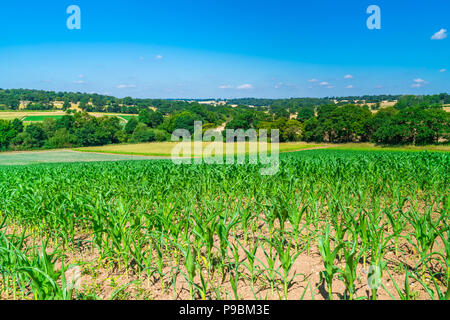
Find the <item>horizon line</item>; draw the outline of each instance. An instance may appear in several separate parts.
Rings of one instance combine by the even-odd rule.
[[[69,91],[54,90],[50,90],[31,88],[33,89],[25,88],[0,88],[0,91],[11,90],[23,90],[38,91],[60,93],[84,94],[89,95],[97,95],[107,97],[111,97],[117,99],[122,99],[126,97],[130,97],[137,100],[179,100],[183,101],[188,100],[213,100],[224,101],[228,100],[249,99],[272,100],[279,100],[302,99],[322,99],[345,98],[371,96],[430,96],[444,94],[449,94],[449,92],[442,92],[430,94],[410,94],[406,93],[390,94],[385,93],[375,94],[351,95],[343,96],[345,95],[337,96],[296,96],[279,98],[263,97],[254,97],[250,96],[242,97],[215,98],[211,97],[203,98],[194,98],[190,97],[180,98],[182,97],[174,98],[159,98],[155,97],[139,98],[131,96],[125,96],[122,98],[112,95],[103,93],[93,92]]]

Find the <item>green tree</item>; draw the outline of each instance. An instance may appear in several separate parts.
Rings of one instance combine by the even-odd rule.
[[[13,126],[12,122],[4,120],[0,120],[0,149],[6,149],[9,147],[11,140],[15,138],[16,137],[18,133]]]
[[[312,108],[301,108],[298,110],[297,119],[299,121],[304,122],[313,117],[314,117],[314,109]]]
[[[17,118],[13,120],[11,124],[13,128],[16,132],[16,133],[20,133],[23,132],[24,128],[23,122],[19,119],[18,120]]]
[[[287,141],[300,141],[301,139],[304,125],[298,121],[293,119],[287,121],[285,125],[282,129],[282,135],[284,140]]]
[[[168,141],[170,138],[170,136],[166,131],[157,129],[153,129],[153,131],[155,135],[155,141],[160,142]]]
[[[380,127],[384,126],[389,123],[391,123],[396,114],[398,114],[398,110],[392,107],[388,107],[382,109],[375,114],[369,121],[367,125],[367,128],[371,137]]]
[[[421,145],[437,143],[442,138],[447,140],[450,130],[449,114],[441,109],[424,109],[420,106],[404,108],[381,125],[377,129],[373,136],[373,141],[384,144],[414,144]]]
[[[32,148],[37,148],[42,147],[46,139],[45,130],[44,132],[43,125],[41,124],[34,124],[34,123],[29,125],[25,128],[25,132],[28,134],[30,139],[28,145]]]
[[[57,130],[51,138],[49,138],[45,145],[48,148],[67,148],[74,147],[77,143],[77,137],[69,132],[67,129],[63,128]]]
[[[43,120],[42,127],[43,129],[46,137],[50,137],[54,135],[57,129],[57,123],[55,119],[50,118]]]
[[[74,126],[75,118],[72,116],[68,115],[64,115],[64,116],[56,120],[55,128],[58,129],[64,128],[70,131],[72,130]]]
[[[144,124],[145,123],[139,123],[139,124],[135,130],[131,139],[132,142],[152,142],[156,140],[155,132]]]
[[[172,131],[176,129],[184,129],[188,130],[192,134],[194,131],[194,122],[197,120],[201,121],[202,119],[197,115],[189,111],[184,111],[174,116],[174,127]]]
[[[150,115],[150,124],[152,128],[156,128],[161,124],[163,123],[164,118],[162,113],[158,111],[155,111],[151,110]]]
[[[139,122],[143,123],[148,126],[151,126],[151,119],[150,110],[148,109],[141,109],[139,113]]]
[[[71,107],[71,105],[69,101],[67,100],[65,100],[63,104],[62,109],[65,111],[70,109]]]
[[[304,131],[302,137],[304,141],[311,142],[313,141],[318,142],[323,142],[324,140],[325,133],[323,128],[320,124],[319,120],[315,117],[313,117],[305,122],[304,127]]]
[[[127,123],[125,126],[125,129],[124,129],[127,134],[132,134],[135,130],[139,123],[138,119],[136,117],[132,117]]]

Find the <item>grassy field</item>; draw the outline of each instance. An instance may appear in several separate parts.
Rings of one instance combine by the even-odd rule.
[[[0,153],[0,165],[25,165],[43,163],[112,161],[139,160],[167,159],[171,157],[171,152],[177,143],[169,142],[155,143],[112,145],[97,147],[92,147],[78,148],[71,150],[63,150],[11,152],[6,152]],[[345,144],[341,145],[325,144],[289,143],[281,143],[279,146],[280,153],[286,153],[316,149],[340,150],[368,152],[419,152],[423,151],[436,152],[450,152],[449,146],[436,146],[416,147],[412,146],[404,147],[377,147],[371,144]],[[192,144],[190,144],[192,157],[198,157]],[[249,144],[246,142],[244,153],[249,154]],[[234,144],[234,152],[239,155],[238,145]],[[207,148],[212,143],[202,143],[203,149]],[[223,154],[227,154],[226,146],[223,151]],[[271,150],[271,146],[269,144],[266,149]]]
[[[56,120],[61,118],[65,115],[41,115],[35,116],[37,115],[33,115],[31,116],[27,116],[24,118],[23,119],[24,122],[42,122],[46,119],[54,119]]]
[[[124,144],[120,145],[110,145],[98,147],[87,147],[74,149],[77,151],[102,153],[121,154],[136,155],[159,156],[171,156],[172,150],[178,144],[175,142],[161,142],[157,143]],[[320,147],[321,145],[298,142],[300,143],[280,143],[279,148],[280,152],[291,152]],[[212,148],[215,143],[210,143],[204,142],[202,145],[204,151],[208,146]],[[191,155],[198,156],[198,153],[195,152],[193,143],[188,143],[191,148]],[[239,145],[243,145],[244,143],[240,144],[236,143],[234,145],[234,152],[238,153]],[[251,147],[249,143],[245,143],[245,153],[248,153]],[[222,154],[227,154],[226,145],[225,143]],[[267,147],[271,151],[271,146],[269,143]],[[254,147],[257,144],[253,144]]]
[[[364,143],[358,144],[354,143],[344,144],[315,144],[300,142],[295,143],[280,143],[279,148],[280,152],[291,152],[319,148],[325,148],[341,150],[368,151],[415,152],[429,151],[430,152],[450,152],[450,146],[425,146],[421,147],[415,146],[383,147],[368,143]],[[140,155],[157,156],[171,156],[172,149],[177,145],[177,143],[169,142],[163,142],[159,143],[148,143],[134,144],[112,145],[97,147],[87,147],[75,149],[75,150],[85,152],[107,153],[116,154]],[[194,150],[193,144],[191,144],[191,155],[198,156]],[[249,144],[245,143],[245,152],[249,153]],[[203,143],[203,150],[207,147],[211,145],[211,143]],[[237,154],[238,148],[236,143],[234,149]],[[223,154],[228,153],[224,149]],[[270,143],[268,149],[271,149]]]
[[[61,111],[0,111],[0,119],[6,120],[23,119],[27,117],[38,117],[57,116],[61,116],[65,115],[65,112]]]
[[[66,114],[64,111],[0,111],[0,119],[7,120],[20,119],[26,122],[41,122],[48,118],[56,119],[60,118]],[[138,115],[134,115],[115,113],[101,113],[93,112],[88,114],[96,117],[109,116],[116,116],[123,119],[124,121],[128,121],[132,117]]]
[[[137,115],[120,115],[120,118],[122,118],[126,120],[127,121],[128,121],[132,118],[136,118],[139,116]]]
[[[401,151],[402,152],[420,152],[424,151],[435,152],[450,152],[450,145],[438,145],[418,146],[414,146],[410,145],[406,146],[378,146],[374,144],[370,143],[346,143],[344,144],[332,144],[328,145],[330,149],[348,150],[363,151],[376,151],[397,152]]]
[[[450,231],[449,227],[450,155],[446,153],[378,152],[321,149],[281,154],[280,172],[273,176],[261,176],[258,165],[176,165],[166,160],[43,164],[28,166],[0,167],[0,299],[354,299],[450,299]]]
[[[123,119],[127,121],[132,117],[138,117],[138,115],[123,114],[119,113],[102,113],[94,112],[89,114],[96,117],[109,116],[116,116]]]
[[[78,162],[91,162],[114,161],[137,160],[143,160],[158,159],[150,157],[130,156],[124,155],[102,154],[92,153],[76,152],[68,150],[54,150],[52,151],[19,152],[14,152],[0,153],[0,166],[21,165],[25,165],[45,163],[55,163]]]

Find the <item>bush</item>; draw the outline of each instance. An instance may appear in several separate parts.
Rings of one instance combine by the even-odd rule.
[[[53,136],[46,142],[45,147],[48,148],[69,148],[75,146],[77,143],[77,137],[72,134],[70,134],[68,130],[64,128],[57,130]]]
[[[4,120],[0,120],[0,149],[7,149],[12,139],[14,139],[18,133],[20,128],[15,128],[18,126],[11,122]]]
[[[131,142],[151,142],[156,141],[155,131],[149,128],[143,123],[139,123],[134,132],[131,139]]]
[[[11,147],[15,150],[28,150],[30,149],[37,148],[36,144],[36,140],[32,138],[30,134],[27,132],[23,132],[19,134],[11,141]]]
[[[170,135],[166,132],[167,131],[156,129],[151,130],[153,131],[155,135],[155,139],[157,142],[161,142],[168,141],[170,139]]]
[[[137,127],[139,123],[138,119],[136,117],[132,117],[127,123],[125,127],[125,132],[128,134],[132,134],[135,130]]]

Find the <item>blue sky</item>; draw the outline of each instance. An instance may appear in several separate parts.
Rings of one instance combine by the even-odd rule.
[[[89,0],[19,1],[3,0],[0,9],[0,88],[27,88],[62,91],[93,92],[121,97],[128,96],[146,98],[214,98],[257,97],[274,98],[336,96],[372,94],[430,94],[450,91],[450,37],[446,37],[450,29],[449,20],[450,4],[448,0],[413,1],[409,0],[323,0],[311,1],[289,0],[266,1],[242,0],[127,0]],[[81,30],[69,30],[66,25],[67,18],[66,7],[77,4],[81,9]],[[366,25],[368,5],[377,4],[381,9],[381,30],[369,30]]]

